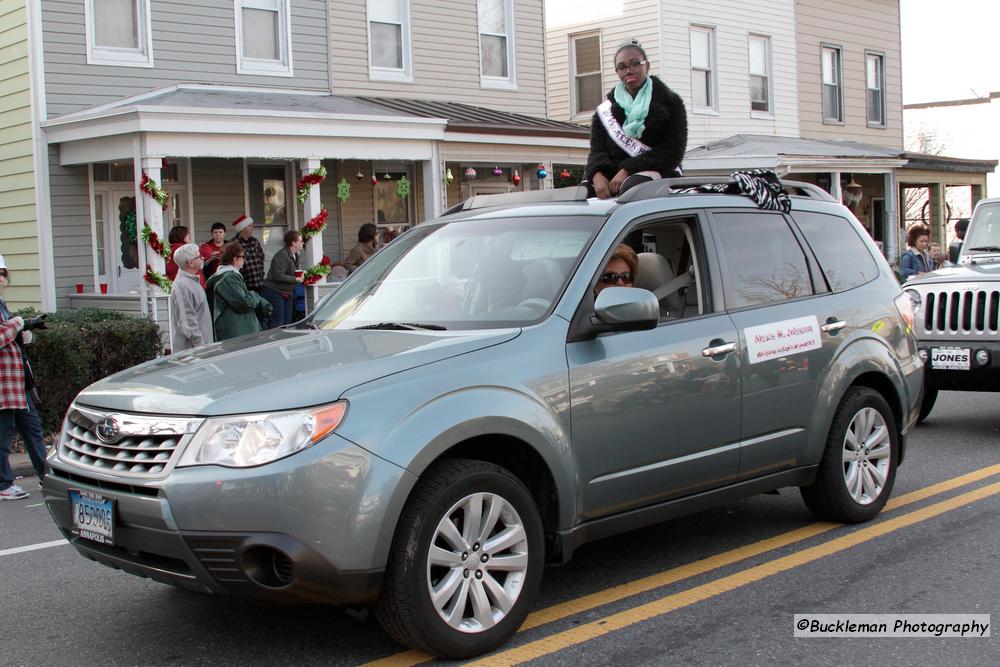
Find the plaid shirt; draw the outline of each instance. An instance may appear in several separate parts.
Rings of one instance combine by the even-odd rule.
[[[264,260],[264,251],[259,241],[253,236],[244,239],[238,235],[236,239],[243,247],[245,255],[245,262],[243,267],[240,272],[243,277],[247,288],[255,291],[259,290],[263,283],[265,275]]]
[[[20,348],[15,340],[22,327],[19,321],[11,318],[5,302],[0,299],[0,350],[0,409],[26,409],[25,377]]]

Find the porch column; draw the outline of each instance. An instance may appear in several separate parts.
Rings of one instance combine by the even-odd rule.
[[[553,165],[551,161],[546,161],[539,164],[544,166],[546,171],[548,174],[545,179],[541,180],[539,189],[544,190],[550,190],[554,188],[554,182],[555,178],[553,172]]]
[[[830,193],[838,202],[842,203],[841,175],[841,172],[830,172]]]
[[[422,161],[422,171],[424,202],[424,219],[429,220],[440,216],[446,206],[446,194],[444,186],[444,165],[440,155],[439,142],[434,142],[432,148],[432,155],[430,159]]]
[[[162,206],[152,197],[144,192],[140,194],[142,203],[144,223],[150,227],[152,232],[156,233],[160,240],[169,247],[167,235],[164,229],[164,212]],[[162,187],[162,157],[156,157],[144,156],[141,161],[143,172],[158,185]],[[165,273],[166,260],[159,254],[147,247],[146,262],[153,270],[159,273]],[[139,243],[143,243],[141,234],[137,234]]]
[[[931,239],[945,246],[947,220],[945,202],[945,187],[940,183],[934,183],[929,186],[929,216]]]
[[[974,210],[978,202],[984,198],[983,192],[985,187],[981,184],[972,184],[970,187],[970,203],[971,205],[970,210]]]
[[[299,266],[304,270],[319,263],[323,255],[323,236],[322,232],[313,236],[305,244]],[[309,185],[308,193],[303,205],[304,224],[319,214],[322,208],[319,184]],[[304,175],[319,169],[322,161],[318,159],[304,159],[299,162],[300,172]],[[312,304],[315,305],[318,295],[318,290],[317,286],[312,286]]]
[[[900,221],[898,201],[898,188],[894,171],[884,174],[884,214],[885,256],[892,265],[898,262],[900,242]]]

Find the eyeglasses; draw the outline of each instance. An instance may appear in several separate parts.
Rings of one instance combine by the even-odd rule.
[[[605,284],[614,284],[620,281],[626,284],[633,284],[633,273],[625,271],[620,273],[614,272],[607,272],[601,275],[600,281]]]
[[[625,62],[619,63],[615,66],[615,71],[620,74],[622,74],[628,71],[641,68],[641,67],[649,62],[645,60],[640,61],[634,61],[626,64]]]

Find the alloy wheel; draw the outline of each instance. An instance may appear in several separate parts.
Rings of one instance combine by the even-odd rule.
[[[891,452],[891,442],[889,430],[883,417],[877,409],[866,407],[855,414],[845,434],[843,445],[843,465],[845,485],[853,500],[862,505],[869,505],[878,498],[885,487],[889,471]]]

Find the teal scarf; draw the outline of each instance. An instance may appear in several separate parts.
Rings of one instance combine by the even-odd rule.
[[[651,77],[648,77],[634,98],[628,93],[623,83],[618,83],[614,90],[615,102],[625,111],[626,117],[623,125],[624,133],[630,137],[637,138],[641,136],[645,128],[645,122],[649,109],[652,93]]]

